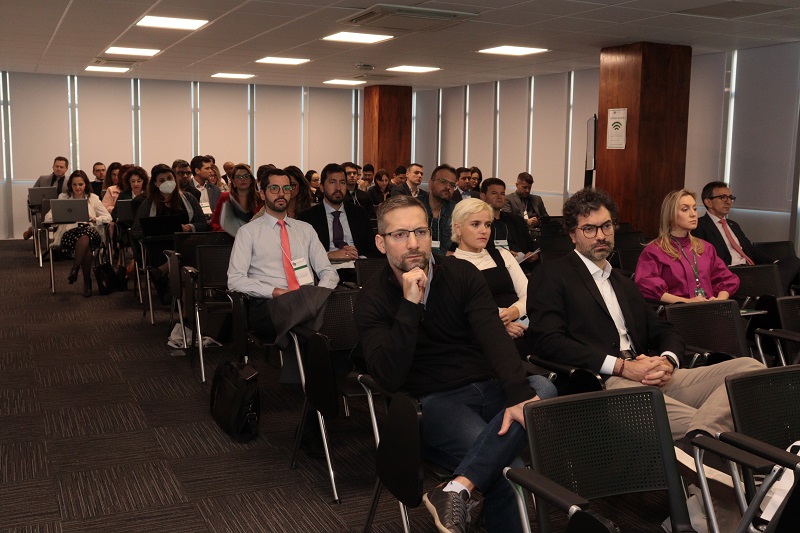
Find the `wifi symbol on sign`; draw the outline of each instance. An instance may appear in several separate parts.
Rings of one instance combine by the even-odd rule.
[[[611,124],[612,129],[616,130],[620,130],[622,126],[621,122],[617,121],[616,121]]]

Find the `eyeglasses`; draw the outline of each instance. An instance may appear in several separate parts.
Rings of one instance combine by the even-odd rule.
[[[290,193],[296,186],[289,185],[281,186],[274,184],[266,187],[269,192],[273,194],[278,194],[281,190],[286,194]]]
[[[436,181],[442,185],[443,185],[447,186],[451,188],[455,188],[457,182],[453,182],[448,180],[444,178],[440,178],[435,180]]]
[[[188,176],[192,175],[192,172],[190,171],[176,171],[176,174],[182,176]]]
[[[245,181],[253,178],[253,176],[249,174],[244,174],[242,175],[236,175],[235,174],[234,179],[241,181]]]
[[[346,174],[349,175],[357,175],[358,172],[356,171],[347,171]]]
[[[717,195],[711,197],[712,201],[714,199],[719,199],[723,201],[724,202],[729,201],[733,204],[736,200],[736,196],[730,195]]]
[[[586,238],[594,238],[597,234],[598,229],[602,230],[602,233],[607,236],[612,235],[615,230],[615,225],[611,222],[607,222],[601,225],[586,225],[579,228],[583,233]]]
[[[406,242],[411,234],[413,233],[417,240],[424,240],[430,238],[430,228],[426,227],[421,227],[412,230],[404,229],[397,230],[381,234],[382,237],[387,237],[396,242]]]

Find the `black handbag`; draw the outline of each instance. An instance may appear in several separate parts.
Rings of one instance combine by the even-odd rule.
[[[106,295],[111,293],[118,289],[119,283],[116,272],[109,262],[102,262],[94,267],[94,273],[96,281],[98,293],[101,295]]]
[[[239,442],[248,442],[258,436],[258,423],[260,412],[260,400],[257,376],[259,372],[251,366],[246,364],[230,362],[224,362],[217,366],[211,388],[210,407],[212,416],[221,429],[235,440]]]

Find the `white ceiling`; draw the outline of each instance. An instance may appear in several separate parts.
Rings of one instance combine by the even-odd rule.
[[[386,0],[382,3],[476,13],[476,17],[458,25],[431,32],[411,32],[372,46],[320,41],[326,35],[354,28],[336,22],[382,0],[0,0],[0,71],[179,80],[212,81],[210,75],[219,72],[250,73],[257,77],[232,83],[252,83],[272,85],[319,86],[330,78],[350,78],[363,74],[355,65],[366,62],[376,68],[369,74],[393,78],[369,82],[413,86],[420,89],[444,87],[599,67],[600,48],[644,41],[690,45],[695,55],[800,41],[800,0],[760,0],[758,5],[722,7],[721,13],[734,13],[729,8],[775,9],[759,15],[731,18],[686,15],[678,11],[716,5],[725,0],[468,0],[464,1]],[[162,49],[161,54],[137,64],[126,74],[94,74],[83,70],[111,45]],[[136,27],[135,23],[144,15],[171,16],[208,19],[211,23],[194,32]],[[547,48],[552,51],[527,57],[508,57],[479,54],[475,50],[506,44]],[[299,66],[278,66],[254,63],[264,56],[306,57],[313,61]],[[441,71],[424,74],[385,73],[386,68],[405,64],[441,67]]]

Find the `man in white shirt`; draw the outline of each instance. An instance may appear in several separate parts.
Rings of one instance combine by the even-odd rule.
[[[218,186],[212,184],[209,179],[213,171],[212,164],[212,160],[207,156],[195,156],[191,161],[190,166],[194,179],[193,184],[200,193],[199,201],[205,215],[212,215],[221,194],[221,191]]]
[[[456,169],[457,182],[456,180],[456,186],[452,194],[451,199],[453,202],[457,203],[463,199],[472,198],[479,198],[481,193],[471,190],[471,171],[465,167],[460,167]]]

